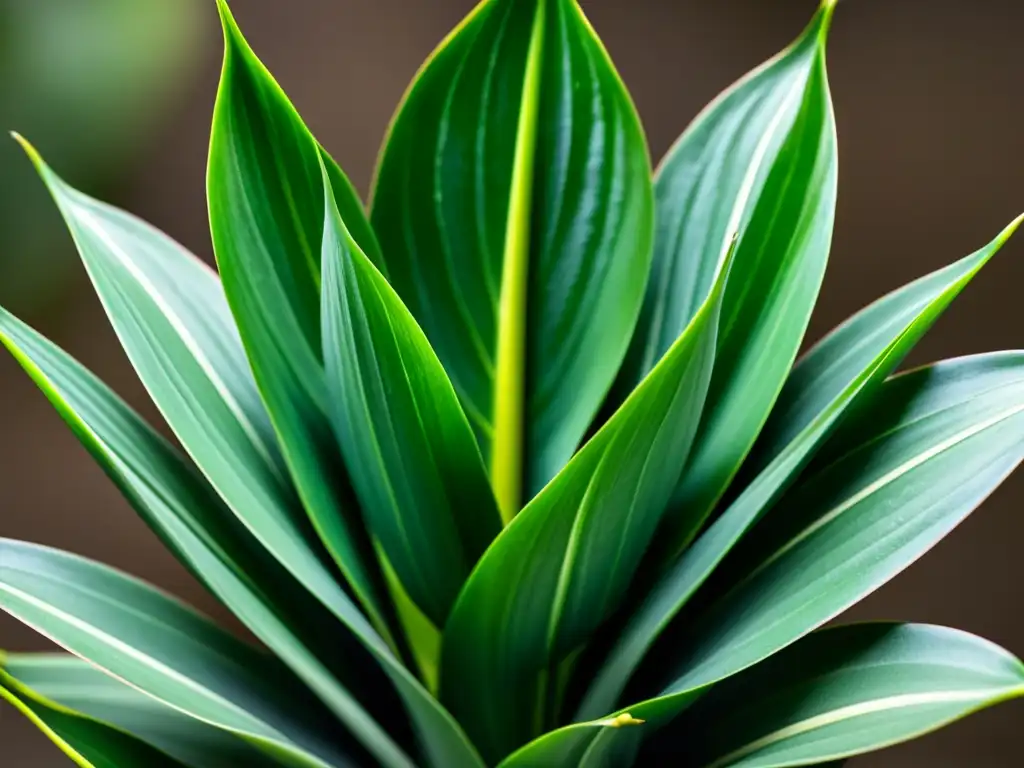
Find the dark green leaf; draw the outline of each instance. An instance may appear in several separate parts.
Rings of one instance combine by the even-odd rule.
[[[485,0],[428,60],[405,97],[382,153],[371,216],[383,246],[389,279],[426,333],[451,378],[480,442],[503,514],[509,518],[562,468],[578,445],[614,377],[635,324],[650,261],[653,205],[647,150],[637,115],[602,45],[574,0]]]
[[[328,382],[339,443],[371,531],[379,541],[409,596],[437,626],[443,624],[470,570],[501,529],[501,521],[475,439],[450,382],[426,338],[393,289],[351,238],[328,192],[323,247],[323,340]]]
[[[55,703],[15,679],[4,670],[5,660],[0,653],[0,702],[5,700],[34,724],[77,765],[83,768],[181,768],[186,765],[190,768],[195,766],[178,762],[167,754],[132,736],[107,724],[82,715]]]
[[[139,692],[81,660],[69,655],[53,654],[11,654],[2,662],[3,669],[10,678],[39,697],[130,734],[169,755],[190,768],[236,768],[241,765],[254,768],[268,768],[280,764],[236,736],[183,714]],[[114,760],[112,768],[123,764]],[[141,763],[142,768],[148,768],[151,763]]]
[[[663,558],[670,560],[693,538],[732,479],[761,429],[797,354],[820,286],[830,248],[836,196],[837,163],[835,129],[824,62],[824,44],[834,4],[826,3],[801,37],[791,47],[724,93],[686,133],[664,163],[658,179],[658,259],[648,296],[645,319],[634,342],[632,365],[625,370],[627,385],[639,379],[669,346],[708,290],[715,265],[732,232],[739,231],[734,273],[725,295],[714,373],[700,432],[658,541]]]
[[[986,247],[875,302],[838,328],[809,353],[789,378],[780,402],[785,411],[770,422],[762,456],[773,459],[716,522],[665,573],[639,609],[629,619],[618,642],[590,684],[577,718],[588,721],[613,709],[625,685],[650,646],[743,535],[770,509],[854,404],[869,398],[972,278],[1001,247],[1020,223],[1019,218]]]
[[[640,758],[643,764],[661,764],[664,759],[681,766],[781,768],[850,757],[921,736],[985,707],[1024,695],[1024,666],[1008,652],[984,640],[956,630],[924,625],[868,624],[833,628],[812,634],[768,660],[714,688],[660,735]]]
[[[287,464],[314,526],[378,629],[387,637],[390,628],[387,592],[372,547],[349,488],[327,417],[327,389],[321,356],[320,323],[320,247],[324,207],[319,148],[281,89],[245,42],[224,1],[218,0],[225,32],[225,58],[215,111],[208,172],[208,195],[213,242],[225,290],[260,391],[270,413]],[[375,245],[360,204],[339,169],[330,173],[338,205],[365,252],[375,253]]]
[[[445,631],[442,655],[442,696],[489,759],[500,759],[558,718],[558,676],[565,674],[567,659],[621,603],[663,512],[665,504],[689,452],[710,378],[719,313],[730,262],[725,259],[714,291],[687,330],[639,388],[542,493],[524,509],[486,553],[461,594]]]

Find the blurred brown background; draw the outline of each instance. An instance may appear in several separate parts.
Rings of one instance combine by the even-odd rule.
[[[809,341],[881,293],[982,246],[1024,206],[1024,3],[1005,0],[843,0],[828,53],[841,145],[840,204],[831,266]],[[97,17],[109,0],[0,0],[0,127],[21,129],[71,182],[144,216],[208,259],[211,255],[203,185],[210,115],[218,75],[220,39],[212,0],[124,0],[122,11]],[[367,190],[378,143],[398,99],[420,61],[473,4],[472,0],[235,0],[236,13],[245,33],[318,135],[362,190]],[[222,614],[144,528],[14,363],[3,355],[0,368],[0,535],[44,542],[116,565]],[[788,43],[812,14],[815,0],[584,0],[584,6],[636,98],[656,160],[702,105],[737,77]],[[953,625],[984,635],[1024,656],[1023,474],[1016,476],[934,553],[852,612],[857,618],[909,619]],[[90,293],[59,219],[13,143],[0,143],[1,202],[19,213],[0,218],[0,303],[15,309],[91,367],[147,414],[153,414]],[[975,351],[1024,346],[1021,288],[1024,283],[1024,236],[1018,236],[955,305],[914,355],[913,363]],[[1024,766],[1020,741],[1024,701],[984,713],[927,739],[855,761],[857,767]],[[6,768],[64,766],[67,761],[8,708],[0,708],[0,763]],[[43,99],[44,87],[14,98],[19,64],[15,52],[42,69],[41,83],[82,94],[65,80],[91,73],[106,86],[105,96]],[[0,618],[0,647],[21,651],[46,647],[39,637]],[[30,7],[41,12],[28,38],[15,22]],[[73,153],[86,144],[96,152],[79,163]],[[154,14],[125,19],[128,6]],[[41,285],[29,286],[22,277],[39,272]],[[162,44],[165,60],[151,60]]]

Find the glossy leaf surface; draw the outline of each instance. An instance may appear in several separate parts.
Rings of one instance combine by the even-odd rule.
[[[637,114],[605,51],[574,0],[485,0],[433,54],[410,87],[384,146],[373,201],[372,220],[382,244],[389,279],[424,330],[452,380],[479,439],[503,513],[508,518],[562,468],[576,448],[615,375],[637,316],[651,256],[652,194],[647,151]]]
[[[810,352],[790,376],[779,405],[785,409],[770,422],[762,455],[772,459],[711,527],[667,571],[626,625],[618,642],[589,686],[577,717],[586,721],[613,709],[625,685],[653,642],[746,532],[770,509],[840,422],[850,408],[872,395],[960,292],[1015,231],[1019,218],[987,246],[955,263],[889,294],[851,318]]]
[[[715,688],[672,724],[640,758],[654,764],[670,755],[674,764],[715,768],[781,768],[853,756],[915,738],[987,706],[1024,695],[1024,666],[1012,655],[993,644],[963,632],[928,625],[868,624],[832,628],[812,634],[778,655]],[[678,738],[685,732],[686,749],[680,754]]]
[[[516,767],[568,750],[583,753],[600,731],[593,727],[623,715],[660,725],[681,713],[713,685],[784,649],[879,587],[930,549],[977,506],[1024,457],[1024,353],[995,353],[946,362],[891,379],[847,418],[801,479],[723,563],[723,584],[711,583],[723,596],[701,616],[672,631],[652,650],[656,665],[641,666],[635,694],[628,688],[625,698],[637,701],[605,717],[568,726],[544,735],[520,751]],[[657,685],[662,693],[640,700],[643,690]]]
[[[664,506],[688,454],[702,408],[712,366],[719,311],[729,269],[728,258],[721,265],[717,287],[685,333],[631,397],[558,476],[505,530],[480,562],[463,591],[445,631],[442,661],[442,696],[484,752],[493,759],[503,757],[559,716],[558,685],[552,673],[620,604],[659,522]]]
[[[117,728],[74,712],[47,699],[8,674],[0,663],[0,702],[6,701],[44,733],[74,763],[83,768],[194,768],[172,758],[167,754]]]
[[[328,193],[323,246],[323,325],[324,355],[338,440],[370,529],[378,539],[410,598],[440,627],[472,567],[501,529],[501,520],[473,434],[449,379],[418,325],[386,280],[354,242]]]
[[[105,386],[62,351],[9,314],[0,309],[0,340],[22,365],[86,447],[145,520],[177,556],[258,637],[287,663],[359,736],[382,749],[381,757],[400,752],[353,698],[309,648],[332,654],[344,648],[356,663],[353,644],[296,582],[265,552],[188,463]],[[391,657],[383,643],[348,598],[325,576],[339,599],[331,608],[371,651]],[[324,718],[311,710],[309,719]]]
[[[389,626],[386,590],[336,448],[327,417],[327,389],[321,356],[320,321],[320,241],[323,230],[323,193],[319,147],[277,83],[247,45],[223,0],[218,1],[225,32],[225,55],[212,132],[207,185],[213,243],[225,291],[261,393],[269,411],[294,482],[317,531],[377,627],[386,633]],[[352,187],[328,158],[324,162],[332,169],[332,185],[347,222],[366,252],[374,253],[376,246]]]
[[[339,636],[305,595],[271,559],[259,556],[260,548],[232,523],[234,519],[192,468],[92,375],[21,322],[0,309],[0,337],[138,511],[185,564],[314,690],[344,720],[354,718],[353,732],[389,757],[401,763],[398,753],[366,715],[294,635],[303,628],[303,643],[316,639],[354,666],[366,663],[344,634]],[[361,646],[378,661],[406,705],[432,766],[479,766],[479,758],[455,721],[393,654],[347,596],[336,587],[315,597],[355,636]]]
[[[261,749],[296,766],[345,766],[353,764],[329,743],[309,731],[301,715],[309,704],[307,695],[287,682],[287,675],[274,658],[242,644],[199,615],[156,590],[104,566],[51,549],[5,539],[0,541],[0,608],[71,651],[171,707],[247,739]]]
[[[946,362],[893,378],[843,423],[800,481],[725,560],[718,589],[728,592],[669,644],[678,676],[657,699],[630,709],[653,716],[672,711],[702,689],[775,653],[869,594],[919,558],[971,512],[1024,457],[1024,353],[995,353]]]
[[[136,737],[190,768],[236,768],[240,765],[267,768],[279,764],[238,737],[189,717],[137,691],[81,660],[69,655],[53,654],[10,654],[3,662],[4,671],[17,683],[42,698]],[[114,768],[121,764],[115,761]]]
[[[805,32],[790,48],[725,92],[698,118],[665,160],[658,175],[658,252],[641,325],[633,343],[632,364],[625,371],[627,385],[642,376],[666,349],[708,291],[715,266],[732,233],[739,232],[734,271],[724,299],[714,374],[700,431],[662,531],[661,557],[671,560],[692,539],[738,469],[764,423],[796,357],[823,277],[832,235],[837,185],[836,137],[823,51],[833,7],[826,3]]]

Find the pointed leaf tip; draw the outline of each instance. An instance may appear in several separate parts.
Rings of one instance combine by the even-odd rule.
[[[19,132],[11,130],[9,135],[19,144],[36,168],[41,170],[46,165],[40,154],[32,144],[22,135]]]

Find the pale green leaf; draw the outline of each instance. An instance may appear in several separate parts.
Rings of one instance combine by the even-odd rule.
[[[659,764],[666,759],[676,765],[712,768],[784,768],[855,756],[924,735],[983,708],[1024,695],[1024,665],[1007,651],[967,633],[934,626],[906,624],[866,624],[831,628],[809,636],[761,664],[715,687],[675,722],[663,731],[640,756],[641,764]]]
[[[240,642],[198,614],[155,589],[104,566],[56,550],[0,538],[0,608],[77,655],[171,707],[211,725],[236,734],[289,765],[320,768],[355,765],[327,739],[311,730],[304,712],[312,709],[309,695],[289,680],[286,670],[272,657]]]
[[[6,701],[23,715],[45,735],[74,763],[81,768],[204,768],[175,760],[168,754],[123,731],[102,722],[73,711],[50,700],[5,672],[5,660],[0,653],[0,703]]]
[[[763,455],[772,459],[712,526],[667,570],[625,625],[616,644],[591,681],[577,717],[587,721],[613,709],[625,685],[653,642],[744,534],[772,507],[854,404],[870,396],[928,330],[958,294],[1000,248],[1020,224],[1019,218],[984,248],[877,301],[847,321],[812,350],[791,375],[779,405],[785,409],[771,421]]]
[[[10,654],[2,661],[3,671],[14,681],[39,697],[130,734],[176,759],[189,768],[236,768],[240,765],[265,768],[279,764],[238,737],[183,714],[130,687],[81,660],[69,655],[49,654]],[[115,760],[113,768],[122,764]]]

